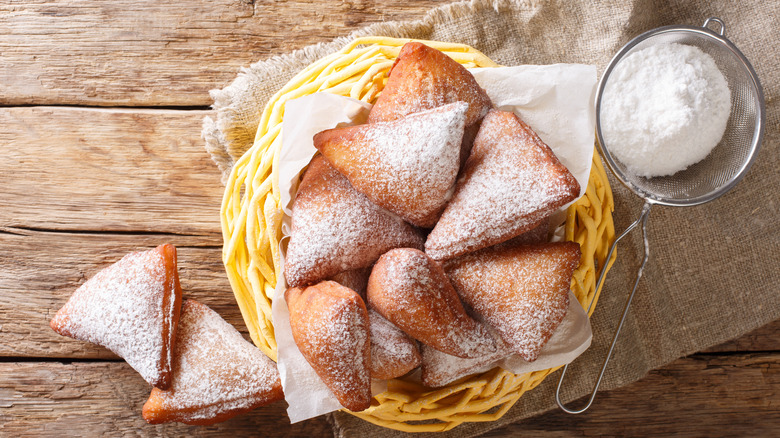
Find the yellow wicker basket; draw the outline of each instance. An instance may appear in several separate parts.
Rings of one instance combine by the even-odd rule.
[[[283,213],[281,209],[277,170],[281,143],[281,126],[286,101],[317,92],[333,93],[373,103],[386,82],[387,74],[402,45],[411,40],[380,37],[363,37],[355,40],[341,50],[310,65],[291,80],[270,99],[263,112],[253,146],[236,162],[227,183],[221,210],[221,219],[224,242],[223,261],[238,304],[253,342],[266,354],[276,361],[277,348],[271,317],[271,305],[278,276],[281,272],[279,246]],[[498,419],[527,391],[538,385],[553,369],[518,375],[497,368],[490,371],[462,379],[444,387],[433,389],[399,379],[389,381],[387,391],[376,396],[369,410],[353,414],[365,420],[385,427],[412,432],[448,430],[464,422],[484,422]],[[597,299],[600,291],[595,290],[598,266],[605,265],[608,247],[614,239],[612,192],[598,155],[594,154],[592,170],[585,195],[567,210],[564,239],[580,243],[582,250],[581,264],[574,274],[572,290],[584,307]],[[442,51],[466,67],[497,67],[496,63],[469,46],[429,41],[422,42]]]

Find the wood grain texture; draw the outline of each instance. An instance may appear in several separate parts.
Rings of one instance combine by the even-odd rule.
[[[222,0],[181,3],[168,0],[101,0],[86,2],[37,0],[31,2],[0,2],[0,105],[56,104],[116,106],[206,106],[212,103],[207,90],[223,87],[233,80],[240,68],[262,59],[335,38],[375,22],[419,19],[428,10],[445,2],[441,0],[406,1],[402,0],[281,1],[259,0],[254,1]]]
[[[0,435],[11,437],[38,436],[182,436],[245,436],[253,434],[269,437],[313,436],[331,436],[330,427],[322,417],[291,425],[286,415],[286,403],[278,402],[213,426],[199,427],[174,423],[151,426],[142,419],[141,410],[152,388],[124,362],[80,363],[67,364],[38,362],[22,363],[0,363]]]
[[[207,111],[115,110],[50,107],[26,107],[22,108],[0,108],[0,142],[4,147],[0,159],[0,186],[3,192],[0,226],[55,230],[148,232],[213,236],[213,244],[221,244],[219,210],[223,190],[219,172],[204,149],[200,136],[201,122]]]
[[[599,394],[593,406],[584,414],[573,416],[556,410],[488,433],[484,437],[526,436],[547,437],[602,436],[664,436],[687,437],[724,436],[775,437],[780,429],[780,411],[777,407],[780,402],[780,353],[718,356],[696,356],[679,359],[658,370],[652,371],[643,379],[627,386]],[[571,406],[581,406],[585,400],[580,401]]]
[[[780,401],[780,392],[775,390],[780,384],[780,355],[774,353],[714,357],[706,359],[698,357],[682,358],[662,369],[651,372],[648,377],[623,388],[600,394],[595,405],[585,415],[571,416],[554,411],[487,433],[485,437],[524,436],[548,437],[605,436],[772,436],[780,427],[780,411],[775,408]],[[25,363],[0,363],[0,433],[10,436],[66,434],[70,436],[88,435],[115,436],[126,434],[145,436],[172,435],[210,436],[231,433],[247,434],[255,431],[265,436],[330,436],[331,432],[323,417],[290,426],[283,403],[277,403],[212,427],[198,428],[174,424],[151,426],[144,423],[139,412],[149,393],[149,386],[125,363],[76,363],[70,364],[30,362]]]

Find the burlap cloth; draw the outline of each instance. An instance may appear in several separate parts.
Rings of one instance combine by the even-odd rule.
[[[762,83],[767,105],[766,132],[762,148],[752,169],[738,187],[714,202],[690,208],[654,207],[649,220],[650,259],[602,386],[604,390],[628,384],[670,361],[733,338],[780,318],[780,219],[780,149],[780,58],[777,51],[780,20],[776,1],[667,1],[659,0],[607,1],[479,1],[451,4],[431,11],[421,21],[377,24],[340,39],[256,63],[241,72],[236,80],[224,89],[212,91],[217,120],[205,119],[203,134],[209,152],[224,173],[251,144],[264,102],[299,70],[319,58],[338,49],[358,35],[381,35],[468,43],[503,65],[566,63],[595,63],[602,72],[612,55],[631,38],[651,28],[674,24],[701,25],[707,17],[717,16],[726,22],[726,36],[735,43],[752,63]],[[610,273],[593,319],[594,343],[567,374],[566,401],[589,394],[643,254],[640,234],[637,230],[620,243],[618,261]],[[553,408],[558,372],[528,393],[498,422],[465,424],[439,436],[472,436]],[[331,418],[336,435],[345,437],[396,436],[402,433],[372,425],[347,414],[337,413]],[[613,179],[616,228],[621,231],[637,217],[643,202]]]

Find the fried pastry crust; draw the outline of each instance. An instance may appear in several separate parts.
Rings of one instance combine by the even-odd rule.
[[[61,308],[50,322],[51,328],[59,334],[106,347],[121,357],[149,383],[162,388],[170,387],[172,350],[175,345],[175,334],[180,312],[182,294],[178,278],[176,248],[168,243],[151,250],[131,253],[99,272],[75,291],[67,303]]]
[[[368,314],[365,304],[358,294],[350,289],[331,281],[325,281],[304,289],[296,288],[288,289],[285,294],[290,314],[290,322],[294,340],[303,356],[344,407],[355,412],[369,408],[372,396],[370,376],[371,358],[370,336]]]
[[[354,189],[347,179],[336,170],[320,155],[313,159],[300,184],[293,208],[291,237],[286,252],[284,275],[290,287],[298,287],[318,282],[344,271],[371,266],[384,252],[396,247],[422,247],[423,239],[420,232],[395,215],[371,202],[367,197]]]
[[[579,244],[572,242],[556,242],[504,248],[492,247],[445,262],[444,267],[447,275],[461,298],[480,318],[492,326],[509,346],[526,361],[533,361],[565,316],[568,308],[569,294],[573,273],[580,262],[581,253]]]
[[[576,179],[534,132],[513,113],[495,110],[491,110],[484,119],[474,144],[473,150],[457,183],[453,197],[426,241],[426,253],[436,260],[445,260],[503,242],[532,229],[540,224],[544,218],[574,199],[579,195],[580,187]]]
[[[166,390],[154,388],[143,408],[143,416],[146,421],[153,424],[175,421],[195,425],[208,425],[223,421],[240,414],[283,398],[282,386],[276,364],[242,336],[236,329],[210,308],[193,300],[186,300],[183,305],[174,354],[173,378],[171,387]]]
[[[495,340],[484,325],[468,316],[457,294],[448,280],[441,266],[417,249],[399,248],[390,251],[383,255],[375,265],[370,276],[367,292],[369,306],[412,337],[423,343],[446,353],[460,357],[474,357],[493,352],[496,348]]]

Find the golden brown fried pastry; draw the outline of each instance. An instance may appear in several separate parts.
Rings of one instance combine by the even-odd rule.
[[[486,371],[491,368],[492,364],[512,354],[512,350],[504,342],[499,341],[500,346],[495,352],[479,356],[475,358],[461,358],[444,353],[424,345],[421,346],[422,353],[421,374],[421,380],[424,385],[431,387],[438,387],[446,385],[462,377],[472,374]]]
[[[473,357],[494,352],[497,345],[486,327],[468,316],[461,302],[440,265],[419,250],[406,248],[390,250],[378,260],[373,269],[369,281],[367,292],[369,305],[392,323],[417,340],[441,351],[460,357]]]
[[[154,388],[143,408],[143,416],[146,421],[153,424],[175,421],[195,425],[210,425],[283,398],[282,386],[276,364],[253,345],[245,340],[241,334],[209,307],[192,300],[186,300],[182,306],[181,319],[177,332],[173,364],[173,380],[170,390]]]
[[[325,281],[304,289],[296,288],[288,289],[285,294],[290,314],[290,322],[294,340],[303,356],[344,407],[353,411],[361,411],[368,408],[372,397],[370,376],[371,352],[368,314],[364,303],[357,293],[332,281]]]
[[[370,265],[369,267],[351,270],[342,272],[331,277],[328,280],[334,281],[358,293],[365,302],[366,296],[366,289],[371,270]]]
[[[423,239],[418,231],[393,214],[376,205],[363,195],[354,189],[347,179],[331,166],[320,155],[313,159],[300,184],[293,208],[291,236],[286,254],[284,274],[289,287],[297,287],[317,282],[344,271],[371,266],[383,253],[392,248],[403,246],[421,248]]]
[[[388,81],[369,114],[368,122],[372,123],[395,120],[411,114],[459,101],[467,102],[469,106],[465,122],[467,134],[462,142],[461,163],[468,157],[472,142],[474,129],[492,106],[491,102],[487,94],[477,83],[472,74],[461,65],[442,52],[418,42],[410,42],[403,46],[390,71]]]
[[[580,187],[575,178],[532,130],[515,115],[509,112],[491,110],[484,119],[474,144],[474,148],[456,185],[455,193],[426,242],[426,253],[436,260],[444,260],[500,243],[525,232],[539,225],[543,219],[578,196]]]
[[[371,344],[371,378],[384,380],[394,378],[404,375],[420,365],[421,357],[417,342],[374,310],[370,308],[368,312],[369,317]]]
[[[470,126],[483,118],[492,105],[487,93],[478,85],[472,74],[461,65],[442,52],[418,42],[409,42],[403,46],[389,73],[388,81],[369,114],[368,123],[396,120],[411,114],[459,101],[467,102],[469,107],[466,117],[466,126]]]
[[[432,228],[452,193],[460,164],[459,160],[460,146],[463,136],[467,103],[457,102],[451,104],[412,114],[398,120],[326,130],[315,135],[313,139],[314,145],[336,169],[347,177],[354,187],[378,205],[397,214],[409,222],[419,227]]]
[[[65,305],[59,310],[50,323],[51,329],[62,335],[104,346],[121,357],[149,383],[165,389],[170,385],[172,349],[181,306],[181,290],[178,279],[176,249],[173,245],[165,244],[152,250],[127,254],[120,260],[99,272],[76,290]]]
[[[548,235],[550,220],[549,216],[543,219],[539,224],[530,230],[501,243],[495,246],[499,248],[512,247],[531,244],[548,242]]]
[[[526,361],[533,361],[565,316],[569,302],[569,293],[573,272],[579,264],[581,254],[579,244],[572,242],[557,242],[505,248],[492,247],[445,262],[445,269],[450,280],[464,302],[482,319],[493,327],[507,344]]]

